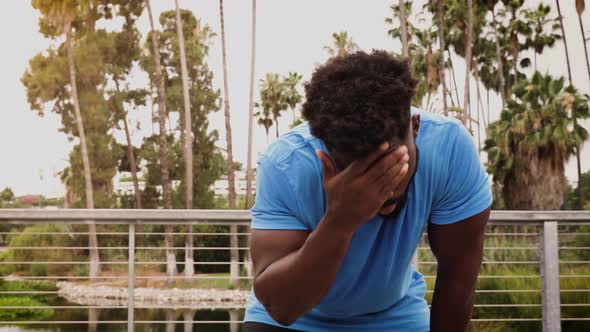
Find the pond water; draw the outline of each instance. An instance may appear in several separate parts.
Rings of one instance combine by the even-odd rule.
[[[143,323],[135,325],[135,331],[142,332],[241,332],[242,323],[221,323],[225,321],[242,321],[244,316],[244,309],[217,309],[213,310],[171,309],[146,309],[140,308],[135,310],[135,321],[165,321],[161,323]],[[100,332],[122,332],[127,330],[127,324],[111,324],[107,323],[89,324],[36,324],[16,326],[7,322],[0,322],[0,332],[79,332],[83,331]],[[127,321],[127,309],[54,309],[56,313],[48,320],[55,321],[86,321],[90,320],[97,321]],[[60,298],[55,298],[50,303],[55,306],[77,305]],[[185,323],[184,321],[214,321],[219,323]]]

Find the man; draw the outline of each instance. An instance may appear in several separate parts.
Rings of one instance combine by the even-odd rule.
[[[471,316],[475,284],[482,257],[484,228],[488,219],[492,199],[487,174],[482,166],[470,134],[457,120],[425,113],[409,107],[416,87],[407,62],[382,51],[374,51],[370,54],[362,52],[334,58],[317,69],[305,87],[306,97],[302,112],[307,121],[278,139],[261,156],[258,165],[256,204],[252,210],[251,254],[256,274],[246,310],[244,332],[268,331],[466,331]],[[430,313],[424,297],[426,286],[424,279],[410,263],[426,227],[431,248],[438,261],[437,278]]]

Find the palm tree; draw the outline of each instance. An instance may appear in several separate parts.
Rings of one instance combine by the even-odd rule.
[[[494,33],[495,48],[496,54],[496,59],[498,66],[499,83],[499,87],[502,103],[502,109],[504,109],[506,102],[507,97],[506,90],[506,81],[504,76],[503,61],[501,54],[500,40],[500,36],[498,32],[496,16],[495,9],[495,5],[496,1],[491,1],[489,5],[490,10],[492,14],[492,25]]]
[[[253,206],[252,183],[253,179],[252,158],[252,138],[254,114],[254,99],[255,65],[256,28],[256,0],[252,0],[252,11],[251,50],[251,60],[250,83],[249,105],[248,124],[248,150],[247,161],[246,184],[246,191],[245,208],[249,209]],[[248,277],[253,277],[253,267],[251,261],[250,253],[248,251],[245,256],[245,269],[246,267]],[[245,230],[245,234],[250,234],[250,227],[246,225]],[[246,235],[247,244],[250,240],[249,235]]]
[[[303,76],[295,72],[289,72],[288,76],[283,78],[283,83],[285,87],[285,101],[293,113],[293,125],[297,121],[295,109],[298,104],[302,101],[302,97],[297,88],[298,84]]]
[[[343,56],[354,52],[360,49],[358,46],[353,40],[351,36],[350,38],[345,30],[341,32],[332,34],[333,42],[333,46],[325,46],[324,48],[330,57]]]
[[[68,66],[70,76],[71,94],[72,102],[74,106],[75,118],[79,136],[84,171],[85,185],[86,206],[89,210],[94,208],[94,200],[93,189],[88,149],[78,96],[77,77],[76,69],[74,61],[72,41],[72,24],[76,17],[76,14],[79,9],[75,0],[59,0],[55,1],[45,0],[33,0],[32,5],[42,13],[50,24],[56,27],[59,35],[65,34],[66,40],[66,47]],[[93,222],[89,224],[89,236],[90,278],[97,277],[100,273],[100,261],[96,231],[96,226]]]
[[[141,198],[141,192],[140,192],[137,174],[137,163],[131,137],[126,113],[123,108],[123,104],[120,99],[122,94],[119,84],[119,78],[114,76],[113,80],[116,88],[116,92],[110,102],[113,112],[120,118],[123,123],[127,146],[127,157],[134,187],[135,205],[136,209],[142,209]],[[137,225],[138,227],[144,225]]]
[[[220,20],[222,40],[223,73],[224,77],[224,102],[225,124],[226,132],[227,154],[228,190],[229,209],[236,209],[236,199],[234,173],[234,168],[232,146],[231,124],[230,120],[229,99],[226,53],[223,6],[223,0],[220,0]],[[239,254],[237,248],[238,244],[237,231],[237,225],[233,224],[230,227],[230,233],[233,233],[230,237],[230,261],[230,274],[232,286],[239,286],[239,263]]]
[[[151,30],[151,36],[153,56],[155,65],[155,77],[157,82],[158,108],[159,140],[160,147],[159,152],[161,171],[161,175],[163,198],[164,208],[168,209],[172,208],[169,170],[168,161],[168,148],[166,124],[167,113],[166,108],[166,95],[164,81],[164,76],[160,60],[159,44],[158,39],[159,39],[158,32],[155,28],[152,12],[150,4],[150,0],[146,0],[145,2],[149,18]],[[165,225],[165,237],[167,269],[168,282],[171,282],[177,273],[175,254],[173,247],[174,247],[173,234],[172,236],[173,229],[172,225]]]
[[[281,113],[289,108],[289,104],[287,102],[286,86],[277,73],[267,73],[264,79],[261,80],[260,89],[260,98],[262,107],[266,115],[267,113],[271,115],[275,125],[276,133],[277,138],[279,135],[279,126],[278,119],[281,115]]]
[[[585,9],[585,0],[576,0],[576,9],[578,14],[579,24],[581,32],[582,40],[582,44],[584,48],[584,52],[589,79],[590,81],[590,65],[589,56],[586,43],[587,43],[587,41],[585,35],[584,27],[582,19],[582,15]]]
[[[589,117],[587,97],[582,98],[572,86],[564,88],[564,78],[554,79],[550,76],[535,72],[531,80],[521,80],[514,88],[514,99],[509,100],[499,120],[489,125],[488,134],[484,149],[488,154],[488,171],[494,175],[494,181],[503,185],[503,196],[507,209],[554,210],[559,209],[563,202],[565,186],[564,163],[588,137],[588,132],[581,126],[573,124],[571,113],[580,118]]]
[[[251,61],[250,80],[249,105],[248,128],[248,146],[246,184],[246,209],[250,209],[253,204],[252,185],[253,178],[252,159],[252,138],[254,114],[254,95],[255,73],[255,61],[256,39],[256,0],[252,0],[252,10],[251,45]]]
[[[552,47],[557,40],[561,39],[561,35],[556,31],[559,29],[560,25],[557,18],[547,18],[552,8],[548,5],[541,4],[535,10],[529,9],[525,9],[523,12],[528,24],[531,28],[531,34],[527,38],[525,44],[525,48],[533,48],[534,52],[534,69],[537,70],[537,54],[541,54],[545,47]],[[549,31],[545,31],[545,27],[549,27]]]
[[[268,145],[269,139],[269,131],[273,124],[274,123],[271,115],[271,111],[270,108],[264,107],[259,103],[255,103],[255,107],[260,109],[261,107],[261,110],[260,110],[253,115],[258,118],[257,123],[259,125],[263,126],[265,129],[266,137],[266,141]]]
[[[176,23],[180,54],[181,69],[184,103],[184,148],[185,170],[185,181],[186,185],[185,202],[187,209],[193,209],[193,171],[192,132],[192,126],[189,89],[188,84],[188,74],[185,50],[184,35],[182,25],[182,20],[179,9],[178,0],[175,0],[176,18]],[[194,274],[194,265],[192,225],[188,224],[186,227],[185,248],[185,267],[184,272],[185,278],[191,278]]]
[[[470,111],[469,102],[470,96],[469,92],[470,88],[470,76],[472,57],[472,44],[473,22],[473,0],[467,0],[467,10],[466,14],[467,18],[467,22],[465,44],[465,63],[466,61],[465,80],[464,103],[462,122],[463,122],[463,126],[467,124],[467,120],[469,116]]]
[[[557,10],[558,8],[559,21],[563,39],[566,58],[566,62],[568,71],[569,86],[573,86],[569,54],[568,50],[567,41],[564,28],[562,15],[561,13],[560,4],[559,0],[556,0]],[[581,183],[582,176],[581,173],[580,147],[580,146],[577,144],[576,149],[577,169],[577,173],[578,183]],[[584,208],[584,193],[581,185],[578,186],[579,192],[578,191],[580,204],[579,208],[582,209]],[[574,126],[578,125],[576,117],[574,113],[572,113]],[[585,45],[585,41],[583,44]]]
[[[438,36],[440,48],[440,59],[439,72],[440,80],[442,84],[443,100],[443,107],[444,115],[448,116],[447,94],[445,76],[445,63],[444,59],[445,43],[444,36],[443,13],[443,0],[437,0],[437,16],[438,32]],[[451,61],[450,56],[448,61]]]
[[[399,0],[399,4],[400,22],[400,29],[402,49],[402,54],[405,58],[409,56],[408,41],[408,35],[407,30],[408,30],[406,13],[405,2],[404,0]]]

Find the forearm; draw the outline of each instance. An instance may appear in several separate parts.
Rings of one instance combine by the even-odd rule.
[[[275,262],[257,276],[254,282],[254,290],[257,297],[264,306],[272,318],[284,325],[289,325],[319,303],[330,289],[348,249],[352,233],[335,229],[325,216],[318,226],[309,236],[306,241],[300,249]]]
[[[433,295],[431,310],[431,322],[430,324],[432,332],[447,331],[467,331],[468,325],[471,317],[473,305],[475,284],[477,277],[477,271],[468,276],[464,275],[456,275],[457,273],[443,271],[439,270],[437,274],[437,279]]]

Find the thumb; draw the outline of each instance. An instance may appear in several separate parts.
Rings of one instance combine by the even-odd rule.
[[[324,177],[324,182],[326,182],[333,178],[336,174],[336,170],[332,160],[331,159],[326,153],[320,150],[316,150],[316,153],[320,160],[322,164],[323,171]]]

